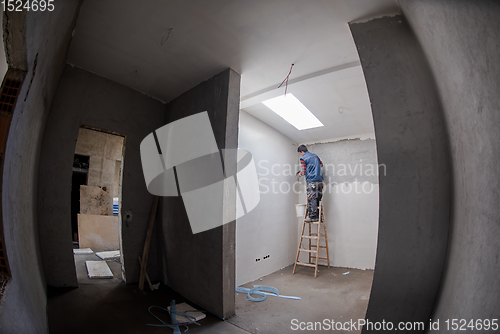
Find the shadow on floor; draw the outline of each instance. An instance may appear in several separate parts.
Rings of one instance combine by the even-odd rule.
[[[301,301],[269,296],[265,301],[255,302],[247,300],[246,294],[236,293],[236,314],[225,322],[210,314],[204,319],[200,321],[201,327],[190,325],[188,333],[272,333],[272,334],[293,332],[294,323],[321,322],[325,320],[346,321],[365,318],[373,275],[373,271],[368,271],[340,268],[329,268],[321,267],[317,279],[313,278],[313,268],[301,268],[292,276],[292,265],[277,272],[245,285],[245,287],[260,284],[278,288],[280,294],[300,297]],[[48,296],[49,333],[53,334],[64,333],[124,333],[172,333],[171,329],[146,325],[159,323],[147,310],[152,305],[167,307],[174,298],[177,304],[186,301],[179,294],[162,284],[159,290],[151,291],[139,291],[137,286],[111,282],[107,284],[80,284],[80,288],[49,288]],[[159,310],[154,313],[168,323],[168,315]],[[360,331],[350,331],[350,333],[360,333]]]

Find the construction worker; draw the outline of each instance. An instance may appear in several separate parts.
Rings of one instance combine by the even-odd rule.
[[[299,145],[298,150],[302,157],[300,158],[301,170],[296,174],[299,176],[305,176],[306,180],[306,185],[308,204],[308,211],[309,215],[306,219],[306,221],[318,221],[319,216],[318,209],[319,202],[321,201],[323,193],[323,173],[321,167],[323,167],[323,163],[317,155],[309,152],[305,145]]]

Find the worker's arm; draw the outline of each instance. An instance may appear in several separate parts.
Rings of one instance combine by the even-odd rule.
[[[306,173],[306,164],[304,160],[302,159],[300,159],[301,166],[301,170],[295,175],[300,176],[304,176]]]

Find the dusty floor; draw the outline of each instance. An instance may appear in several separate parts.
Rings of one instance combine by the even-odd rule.
[[[236,293],[236,315],[224,322],[209,313],[206,319],[200,321],[201,327],[190,325],[188,333],[289,333],[299,326],[306,327],[308,322],[328,322],[332,320],[345,322],[364,318],[370,293],[373,271],[321,267],[317,279],[313,278],[313,268],[299,267],[296,274],[292,275],[292,265],[244,286],[265,285],[278,288],[280,294],[298,297],[302,300],[293,300],[271,296],[261,302],[248,301],[246,294]],[[75,289],[63,288],[50,288],[48,294],[49,329],[51,334],[65,333],[172,333],[172,329],[150,326],[146,324],[158,324],[157,320],[148,313],[148,306],[156,305],[166,308],[174,298],[178,304],[186,300],[162,284],[159,290],[152,291],[139,291],[136,285],[126,285],[121,279],[120,266],[117,262],[107,261],[115,275],[115,279],[91,280],[85,277],[87,272],[80,270],[86,259],[96,259],[89,255],[78,255],[76,260],[80,287]],[[160,310],[154,313],[166,321],[169,317]],[[332,332],[338,333],[347,332],[340,330]],[[361,331],[351,331],[348,333],[358,333]],[[316,330],[311,332],[319,333],[323,331]]]

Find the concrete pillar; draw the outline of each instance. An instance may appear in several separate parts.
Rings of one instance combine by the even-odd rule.
[[[193,234],[191,230],[188,217],[181,197],[164,197],[162,201],[162,227],[163,231],[165,276],[167,283],[186,298],[222,318],[227,318],[233,315],[235,310],[234,292],[235,286],[235,221],[201,233]],[[166,124],[207,110],[213,131],[219,149],[236,149],[238,144],[238,120],[239,110],[240,76],[235,71],[228,69],[188,91],[172,101],[167,106]],[[224,167],[227,176],[232,175],[236,172],[236,156],[229,157],[225,156]],[[225,204],[236,203],[236,193],[227,195]]]
[[[500,261],[500,212],[497,207],[500,200],[500,170],[499,165],[500,139],[498,127],[500,123],[500,81],[498,77],[500,70],[500,1],[462,1],[400,0],[401,8],[426,55],[438,87],[449,134],[453,171],[453,183],[452,226],[450,231],[448,256],[440,294],[437,300],[433,317],[441,322],[440,333],[449,333],[445,325],[446,319],[500,319]],[[488,333],[487,326],[479,329],[480,321],[474,323],[474,329],[467,327],[467,333]]]
[[[358,51],[365,76],[372,107],[377,144],[378,163],[386,165],[386,175],[380,175],[380,200],[378,244],[373,285],[366,318],[372,322],[390,321],[395,324],[401,321],[421,321],[427,324],[431,315],[438,292],[446,256],[449,225],[450,195],[450,168],[449,151],[441,107],[435,85],[423,53],[403,17],[399,15],[392,17],[384,17],[361,23],[351,23],[350,27]],[[373,332],[365,328],[363,333]]]

